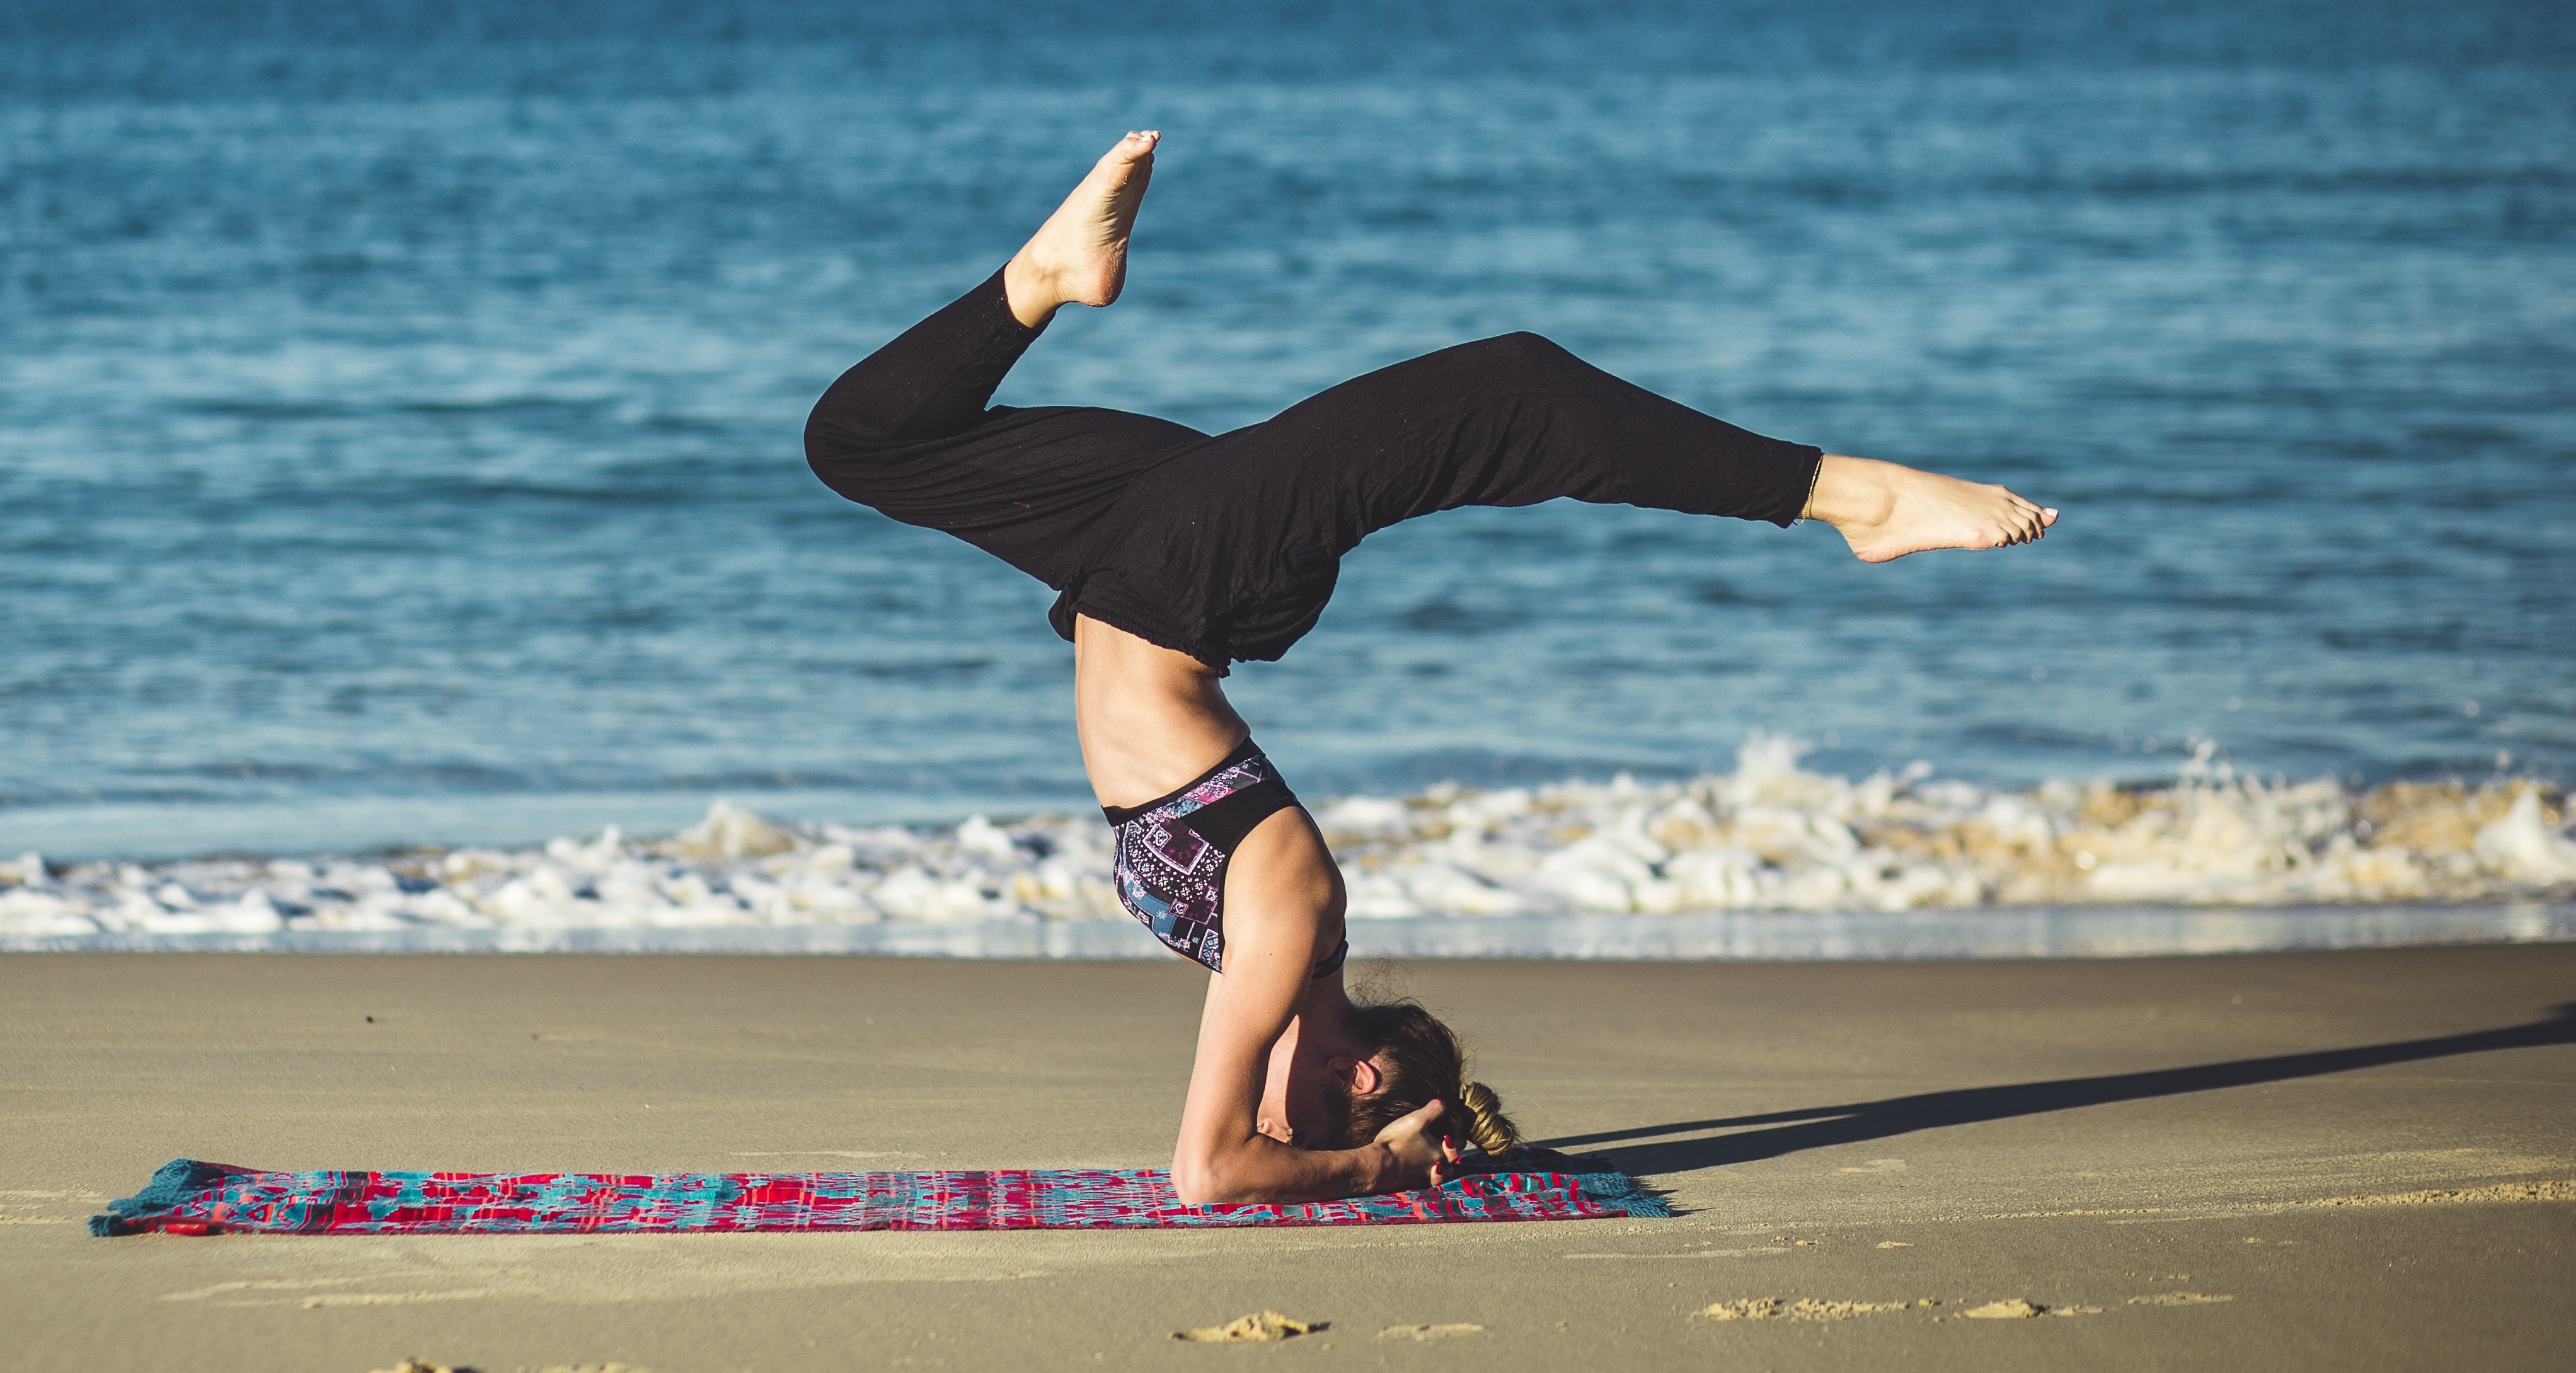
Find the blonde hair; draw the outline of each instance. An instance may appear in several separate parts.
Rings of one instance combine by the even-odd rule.
[[[1489,1155],[1502,1156],[1516,1147],[1520,1139],[1519,1129],[1503,1112],[1503,1103],[1500,1094],[1484,1083],[1462,1077],[1458,1100],[1464,1110],[1468,1135],[1475,1145]]]
[[[1503,1156],[1518,1146],[1520,1131],[1504,1112],[1501,1095],[1492,1088],[1467,1076],[1465,1056],[1452,1030],[1414,1001],[1408,1000],[1353,1005],[1348,1029],[1368,1049],[1380,1075],[1380,1089],[1367,1095],[1346,1097],[1346,1121],[1338,1139],[1320,1143],[1326,1148],[1345,1148],[1367,1143],[1390,1124],[1438,1099],[1448,1107],[1442,1131],[1493,1156]]]

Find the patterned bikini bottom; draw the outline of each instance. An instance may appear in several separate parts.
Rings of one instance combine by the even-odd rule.
[[[1116,834],[1115,885],[1120,904],[1170,948],[1214,971],[1223,971],[1223,878],[1233,853],[1252,829],[1276,812],[1299,804],[1272,764],[1248,737],[1205,775],[1163,798],[1134,808],[1103,807]],[[1316,966],[1316,978],[1340,968],[1349,947],[1345,939],[1335,953]]]

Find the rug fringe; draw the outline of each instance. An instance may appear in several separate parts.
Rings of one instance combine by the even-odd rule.
[[[1573,1174],[1585,1199],[1596,1204],[1616,1209],[1631,1217],[1669,1219],[1675,1214],[1663,1195],[1652,1190],[1639,1180],[1623,1172]]]
[[[133,1223],[137,1217],[174,1208],[198,1190],[229,1173],[243,1171],[222,1165],[181,1158],[175,1159],[157,1169],[145,1187],[132,1196],[107,1202],[107,1210],[88,1219],[92,1236],[109,1237],[138,1233],[147,1228]]]

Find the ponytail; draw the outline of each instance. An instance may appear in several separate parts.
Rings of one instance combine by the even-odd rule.
[[[1458,1103],[1464,1110],[1466,1136],[1488,1156],[1502,1157],[1518,1145],[1520,1137],[1518,1128],[1503,1112],[1502,1098],[1494,1089],[1479,1081],[1462,1080],[1458,1095]]]

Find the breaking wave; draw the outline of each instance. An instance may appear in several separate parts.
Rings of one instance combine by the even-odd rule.
[[[2057,782],[2018,792],[1932,778],[1925,764],[1856,781],[1802,770],[1795,742],[1757,735],[1743,746],[1734,772],[1671,785],[1617,780],[1480,791],[1447,784],[1405,797],[1345,796],[1313,811],[1346,871],[1353,919],[2168,904],[2286,905],[2496,901],[2565,896],[2576,889],[2576,853],[2562,792],[2524,779],[2350,788],[2330,779],[2293,783],[2238,776],[2205,744],[2169,786]],[[468,848],[381,856],[50,865],[33,853],[0,865],[0,941],[75,936],[432,930],[564,931],[1126,919],[1111,895],[1109,831],[1093,816],[868,829],[778,822],[718,801],[702,823],[664,840],[629,840],[617,830],[518,850]]]

